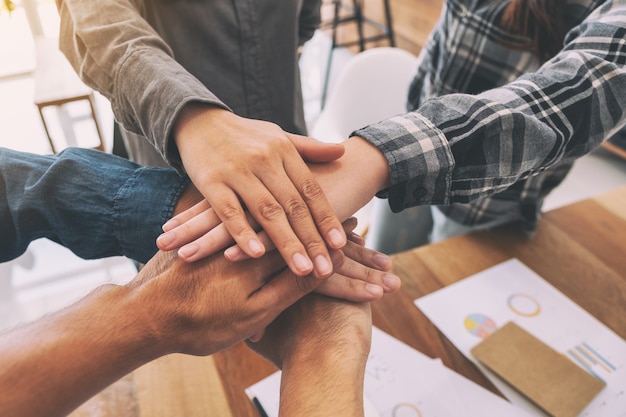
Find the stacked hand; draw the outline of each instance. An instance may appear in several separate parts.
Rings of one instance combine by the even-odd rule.
[[[273,123],[242,118],[224,109],[197,104],[186,106],[180,114],[174,129],[175,141],[186,171],[194,184],[213,209],[207,219],[213,227],[221,223],[247,256],[256,258],[265,254],[266,246],[257,236],[246,215],[246,210],[265,231],[291,270],[301,276],[314,272],[319,278],[331,276],[332,266],[328,248],[338,249],[344,246],[346,239],[338,219],[319,185],[302,159],[312,162],[327,162],[339,158],[344,152],[343,146],[327,144],[285,132]],[[202,245],[188,245],[180,254],[187,259],[198,259],[205,255],[196,254]]]
[[[363,247],[363,239],[353,231],[357,224],[355,218],[351,218],[342,224],[349,239],[348,244],[340,251],[350,259],[359,261],[347,262],[339,274],[334,275],[320,283],[315,290],[319,293],[356,302],[372,301],[381,297],[384,292],[396,292],[400,286],[400,281],[398,277],[388,272],[391,266],[389,257],[381,253]],[[197,253],[202,257],[215,252],[220,247],[231,241],[230,236],[222,224],[212,230],[213,223],[209,220],[213,216],[211,208],[205,200],[174,217],[177,227],[167,229],[170,236],[169,245],[164,246],[159,238],[156,243],[163,249],[171,250],[183,246],[191,241],[199,247]],[[240,255],[234,257],[226,256],[227,260],[239,262],[248,259],[235,245],[227,250],[226,254],[232,251]],[[265,242],[268,248],[272,248],[273,244],[265,232],[261,232],[258,237]],[[341,256],[336,252],[334,257]]]
[[[346,232],[357,242],[349,241],[342,251],[332,251],[335,273],[328,279],[297,276],[287,269],[279,254],[274,250],[260,259],[252,259],[231,263],[218,254],[193,263],[187,263],[178,258],[174,252],[159,252],[142,270],[131,284],[143,301],[145,320],[154,322],[155,338],[171,351],[205,355],[210,354],[257,334],[284,310],[312,290],[322,293],[361,302],[380,298],[383,294],[382,286],[386,280],[397,278],[385,271],[390,265],[386,256],[363,247],[360,240],[351,233],[356,222],[352,220],[346,222]],[[383,268],[376,265],[376,259],[385,264]]]

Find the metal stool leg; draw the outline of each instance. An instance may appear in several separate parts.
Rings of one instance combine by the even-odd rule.
[[[337,45],[337,28],[339,24],[339,17],[341,6],[341,0],[333,0],[334,6],[334,12],[332,26],[331,44],[330,49],[328,56],[325,74],[324,83],[322,91],[321,103],[321,107],[323,110],[327,96],[329,81],[332,64],[332,60],[334,51]]]
[[[353,0],[354,18],[356,22],[358,35],[358,39],[359,49],[362,53],[365,49],[365,39],[363,31],[363,13],[362,0]]]
[[[335,48],[342,46],[358,45],[360,52],[363,52],[366,48],[366,43],[370,41],[374,41],[387,38],[391,47],[396,47],[395,36],[392,24],[392,17],[390,7],[389,0],[383,0],[385,25],[380,24],[365,17],[363,11],[363,0],[352,0],[352,15],[348,17],[340,18],[340,12],[343,6],[342,0],[331,0],[334,7],[334,14],[331,25],[332,31],[332,40],[326,68],[326,72],[322,91],[321,104],[321,108],[324,108],[327,96],[333,56]],[[349,41],[341,43],[337,42],[337,28],[341,23],[356,22],[358,39],[355,41]],[[377,28],[382,33],[374,36],[365,36],[363,24],[369,24]]]
[[[396,46],[395,39],[395,34],[393,29],[393,25],[391,12],[389,2],[389,0],[384,0],[384,6],[386,19],[386,23],[387,31],[389,42],[391,47],[395,47]]]

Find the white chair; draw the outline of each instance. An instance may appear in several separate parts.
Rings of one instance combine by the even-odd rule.
[[[320,140],[336,143],[344,140],[355,130],[399,114],[405,113],[409,85],[415,74],[418,63],[417,57],[407,51],[392,47],[380,47],[367,50],[356,55],[349,61],[338,75],[330,90],[325,106],[310,131],[310,135]],[[393,253],[428,242],[427,235],[430,228],[430,212],[428,207],[418,207],[406,210],[399,214],[391,213],[386,200],[374,199],[356,214],[360,223],[359,232],[366,232],[368,246],[386,253]]]
[[[417,67],[417,57],[407,51],[393,47],[377,47],[357,54],[347,62],[331,86],[324,108],[312,127],[310,135],[320,140],[331,142],[341,142],[354,130],[406,111],[407,90]]]

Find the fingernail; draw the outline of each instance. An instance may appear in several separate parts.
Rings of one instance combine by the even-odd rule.
[[[163,224],[162,229],[165,233],[166,232],[176,227],[180,224],[179,220],[175,218],[173,218],[169,220],[164,224]]]
[[[292,257],[294,265],[299,272],[310,272],[312,265],[309,259],[300,253],[297,253]]]
[[[323,276],[326,276],[332,273],[332,267],[331,263],[327,260],[327,258],[321,255],[320,255],[315,258],[315,266],[318,273]]]
[[[381,253],[378,253],[374,255],[373,260],[374,264],[379,268],[384,270],[390,267],[391,263],[391,258],[388,256]]]
[[[378,297],[382,296],[383,292],[383,290],[380,286],[372,284],[366,284],[365,286],[365,290],[372,295]]]
[[[224,256],[231,261],[238,261],[243,259],[247,256],[243,250],[238,246],[232,246],[224,251]]]
[[[163,234],[162,234],[157,238],[157,242],[159,246],[165,247],[169,247],[169,245],[173,242],[174,238],[174,233],[171,233],[167,232]]]
[[[250,239],[248,242],[248,246],[253,255],[261,255],[264,253],[265,249],[261,242],[259,240],[255,239]]]
[[[192,256],[197,252],[199,248],[197,244],[193,243],[186,245],[179,249],[178,254],[179,256],[184,258],[188,258]]]
[[[398,288],[401,284],[400,279],[399,277],[391,274],[386,274],[383,278],[383,283],[385,288],[390,290],[394,290]]]
[[[331,244],[334,248],[339,248],[346,244],[346,238],[344,233],[335,228],[334,228],[329,231],[328,236],[329,240]]]

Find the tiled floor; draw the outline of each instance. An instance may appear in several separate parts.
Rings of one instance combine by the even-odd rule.
[[[0,330],[25,320],[31,320],[49,311],[58,309],[103,282],[125,282],[135,274],[134,264],[123,258],[112,258],[95,261],[83,261],[64,248],[45,240],[39,240],[32,244],[26,254],[14,261],[0,265]],[[33,103],[33,80],[28,74],[0,79],[0,146],[42,154],[50,151],[36,108]],[[626,185],[626,162],[603,150],[599,150],[578,161],[569,177],[546,201],[546,209],[550,209],[609,190]],[[302,57],[303,83],[307,121],[311,126],[319,112],[320,94],[329,44],[328,38],[318,33],[313,41],[308,44]],[[29,71],[34,64],[32,46],[26,43],[21,49],[0,44],[0,77],[7,73]],[[98,95],[98,106],[99,118],[104,129],[107,150],[112,149],[112,115],[107,101]],[[333,74],[337,73],[350,54],[341,50],[334,58]],[[89,126],[78,126],[76,136],[83,137],[95,134]],[[56,137],[61,137],[59,125],[53,127]],[[3,20],[0,25],[0,32],[8,27]],[[85,109],[76,108],[69,111],[81,112]],[[9,61],[13,67],[3,65]],[[0,39],[7,39],[1,32]],[[23,39],[29,37],[21,33]],[[0,19],[7,17],[0,14]]]

